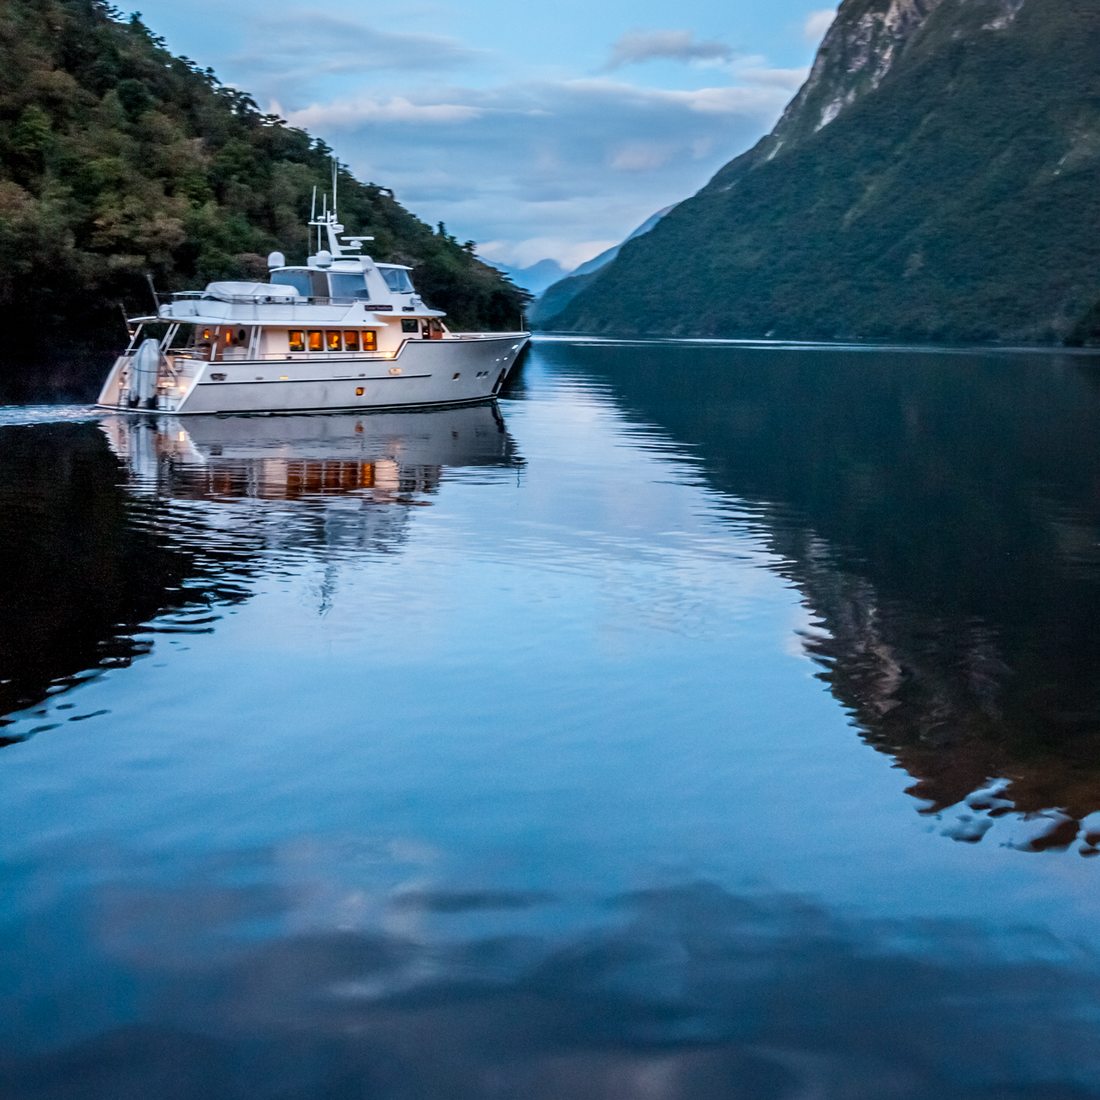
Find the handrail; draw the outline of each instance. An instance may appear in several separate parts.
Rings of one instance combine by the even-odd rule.
[[[230,295],[220,296],[209,294],[204,291],[172,292],[173,301],[209,301],[230,304],[275,305],[291,306],[308,305],[347,305],[362,304],[369,307],[371,312],[395,312],[395,306],[391,303],[371,304],[368,297],[351,297],[343,296],[329,297],[313,296],[288,298],[277,295]]]

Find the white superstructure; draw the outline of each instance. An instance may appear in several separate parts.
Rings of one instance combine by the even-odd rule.
[[[110,371],[97,403],[110,409],[180,414],[203,413],[317,411],[461,404],[486,400],[498,393],[528,340],[529,332],[478,334],[450,332],[442,313],[427,306],[416,292],[406,265],[378,263],[361,252],[367,237],[346,237],[334,209],[310,220],[317,235],[317,250],[303,266],[290,266],[278,251],[269,257],[270,282],[214,282],[200,292],[176,294],[152,316],[131,319],[132,341]]]

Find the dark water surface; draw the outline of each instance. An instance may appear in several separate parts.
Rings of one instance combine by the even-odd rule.
[[[126,420],[71,407],[0,409],[0,999],[0,1096],[16,1098],[747,1098],[1100,1098],[1100,476],[1100,360],[1081,355],[539,343],[500,407],[371,416]]]

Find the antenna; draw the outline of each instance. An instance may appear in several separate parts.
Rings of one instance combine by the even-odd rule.
[[[155,287],[153,276],[151,272],[146,272],[146,279],[155,304],[155,311],[159,316],[160,308],[160,299]]]
[[[333,197],[333,214],[335,219],[337,213],[338,176],[339,161],[334,156],[332,165]]]

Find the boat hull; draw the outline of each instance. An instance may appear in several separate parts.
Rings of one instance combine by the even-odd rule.
[[[222,413],[282,413],[458,405],[486,400],[498,394],[529,338],[528,333],[509,333],[433,340],[408,340],[393,357],[315,356],[271,360],[226,359],[191,365],[182,382],[166,375],[167,385],[160,386],[154,408],[136,409],[126,399],[125,379],[126,359],[119,359],[100,397],[99,406],[116,410],[167,413],[178,415]]]

